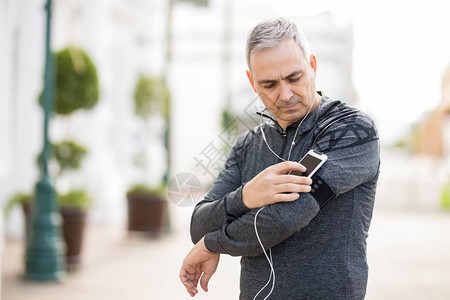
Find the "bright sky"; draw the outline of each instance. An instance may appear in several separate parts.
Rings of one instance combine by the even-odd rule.
[[[424,1],[400,1],[390,0],[366,1],[343,0],[339,1],[296,1],[278,0],[276,8],[278,15],[293,16],[292,11],[298,12],[297,16],[316,14],[326,10],[332,12],[338,23],[353,23],[354,33],[354,65],[353,80],[362,108],[377,120],[380,132],[386,143],[392,141],[411,124],[420,119],[424,113],[434,108],[441,100],[441,80],[446,68],[450,65],[450,15],[447,2],[434,0]]]

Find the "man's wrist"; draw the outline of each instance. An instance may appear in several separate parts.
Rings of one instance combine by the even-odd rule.
[[[205,251],[211,254],[216,254],[213,251],[209,250],[207,246],[206,245],[205,239],[206,235],[195,245],[197,246],[199,250]]]
[[[254,207],[253,208],[250,202],[249,204],[249,202],[251,198],[248,194],[248,183],[244,185],[242,191],[242,203],[249,209],[253,209]]]
[[[241,186],[224,197],[224,202],[225,210],[227,217],[228,221],[231,222],[239,218],[250,210],[244,203],[243,200],[243,190],[244,184],[241,185]]]
[[[207,248],[205,244],[205,240],[204,242],[205,236],[201,238],[199,242],[198,242],[196,246],[200,249],[198,250],[204,250],[210,252]]]

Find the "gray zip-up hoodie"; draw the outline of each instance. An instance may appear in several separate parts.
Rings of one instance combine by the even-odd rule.
[[[299,161],[308,150],[314,149],[326,154],[329,158],[314,177],[312,188],[319,180],[327,189],[318,188],[314,193],[302,193],[296,201],[269,205],[259,213],[257,220],[258,233],[265,248],[271,248],[276,279],[275,286],[269,299],[363,299],[366,291],[368,268],[366,260],[366,240],[372,215],[380,162],[378,135],[373,122],[368,116],[342,102],[323,97],[319,107],[306,118],[295,136],[296,143],[292,150],[291,160]],[[192,216],[191,225],[192,240],[195,244],[205,235],[205,244],[210,252],[241,256],[240,299],[252,299],[269,279],[270,268],[255,234],[254,223],[255,214],[259,209],[249,209],[242,203],[242,187],[264,169],[281,161],[268,148],[263,139],[259,126],[238,140],[225,164],[224,168],[203,200],[197,204]],[[272,149],[286,160],[298,122],[289,126],[284,131],[273,118],[271,124],[263,125],[267,141]],[[330,192],[336,197],[320,208],[317,201],[321,193]],[[262,299],[270,292],[271,283],[257,298]]]

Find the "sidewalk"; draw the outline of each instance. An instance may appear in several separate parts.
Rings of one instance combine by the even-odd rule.
[[[178,273],[183,259],[190,249],[192,244],[188,233],[191,212],[193,208],[178,208],[173,206],[171,213],[173,231],[171,235],[157,239],[153,239],[136,232],[129,233],[123,228],[109,228],[94,226],[88,227],[81,267],[77,270],[69,274],[63,283],[43,283],[26,281],[21,278],[23,274],[23,264],[24,246],[21,240],[6,240],[3,251],[2,282],[2,300],[62,300],[134,299],[191,299],[178,279]],[[238,295],[239,265],[239,258],[223,257],[217,273],[210,285],[211,290],[208,294],[202,293],[196,299],[237,299]],[[229,294],[231,298],[222,297]]]
[[[173,234],[159,239],[151,239],[135,233],[129,234],[122,228],[107,228],[95,226],[89,226],[87,234],[81,269],[69,274],[63,283],[40,283],[25,281],[20,277],[23,273],[23,243],[17,240],[6,240],[3,251],[2,280],[2,300],[78,299],[191,299],[178,281],[178,273],[181,262],[191,245],[188,233],[191,209],[172,207]],[[450,299],[450,239],[448,231],[450,227],[450,214],[435,212],[406,212],[375,210],[368,245],[368,259],[370,267],[368,292],[366,299]],[[200,292],[196,299],[237,299],[239,282],[239,258],[222,256],[218,270],[211,280],[209,293]]]
[[[391,211],[375,210],[369,235],[368,244],[369,282],[366,300],[378,299],[450,299],[450,214],[438,211]]]

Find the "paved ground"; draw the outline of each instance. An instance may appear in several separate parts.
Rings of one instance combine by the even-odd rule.
[[[2,299],[8,300],[97,299],[191,299],[185,292],[178,280],[178,272],[181,261],[190,248],[188,233],[188,227],[191,210],[172,207],[173,235],[156,240],[147,238],[134,234],[128,234],[121,228],[90,226],[87,236],[82,268],[69,274],[63,283],[38,283],[25,281],[20,277],[23,272],[23,244],[17,240],[7,240],[2,255]],[[368,258],[370,269],[367,299],[450,299],[450,214],[435,212],[404,212],[381,210],[375,210],[374,217],[370,233]],[[238,299],[239,258],[222,257],[220,265],[210,284],[210,292],[198,294],[197,299]]]

